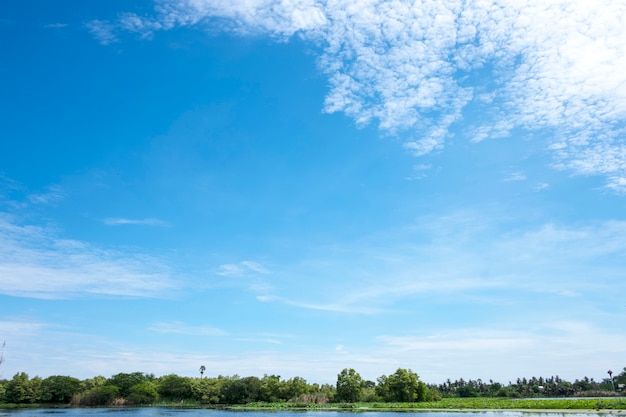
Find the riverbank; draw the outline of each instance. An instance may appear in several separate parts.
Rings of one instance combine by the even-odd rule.
[[[613,397],[611,398],[570,398],[548,399],[464,398],[447,398],[434,402],[400,403],[391,403],[373,402],[320,404],[308,403],[279,402],[275,403],[251,403],[243,405],[219,405],[203,404],[195,402],[160,402],[149,405],[133,406],[126,404],[100,408],[160,408],[183,409],[202,409],[240,411],[293,411],[376,412],[492,412],[503,411],[537,413],[599,413],[626,416],[626,397]],[[83,408],[59,404],[0,404],[0,409],[42,409]]]
[[[440,411],[495,411],[499,410],[539,412],[550,411],[562,412],[601,411],[626,411],[626,397],[600,398],[596,399],[582,398],[552,399],[511,399],[489,398],[448,398],[435,402],[405,403],[351,403],[329,404],[289,403],[253,403],[245,405],[238,405],[230,406],[229,409],[236,410],[272,410],[277,411],[281,410],[332,411],[389,411],[393,412]]]

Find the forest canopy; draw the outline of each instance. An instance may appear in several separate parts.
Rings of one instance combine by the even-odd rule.
[[[108,378],[101,376],[81,380],[68,376],[55,375],[43,379],[37,376],[32,378],[24,372],[17,373],[9,380],[0,380],[0,404],[64,404],[78,406],[149,405],[158,402],[184,402],[209,405],[229,405],[255,403],[277,403],[286,402],[322,404],[331,403],[376,402],[414,402],[437,401],[443,398],[464,397],[498,397],[505,398],[611,396],[623,395],[626,382],[626,368],[621,372],[599,381],[586,377],[570,382],[556,376],[546,377],[519,378],[514,382],[504,384],[492,381],[458,379],[453,381],[449,379],[441,384],[428,384],[420,380],[418,375],[410,369],[398,368],[393,374],[379,376],[376,381],[364,380],[356,370],[347,368],[338,373],[335,385],[311,383],[300,377],[285,379],[275,375],[241,377],[237,375],[229,376],[205,377],[206,368],[200,365],[198,377],[186,377],[173,374],[157,377],[153,374],[138,372],[116,374]]]

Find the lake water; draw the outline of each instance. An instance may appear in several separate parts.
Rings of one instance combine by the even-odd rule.
[[[555,412],[537,413],[510,411],[468,412],[432,412],[428,411],[420,412],[362,412],[308,411],[299,412],[289,411],[232,411],[197,409],[179,409],[151,407],[152,408],[84,408],[50,409],[0,410],[0,417],[344,417],[348,414],[357,414],[361,417],[408,417],[412,414],[418,417],[470,417],[494,417],[588,417],[592,416],[597,417],[598,413],[561,413]],[[626,416],[626,412],[614,412],[611,416]]]

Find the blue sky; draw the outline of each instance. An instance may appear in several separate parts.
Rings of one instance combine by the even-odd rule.
[[[0,341],[6,340],[4,378],[21,371],[40,376],[67,374],[81,378],[134,371],[195,376],[203,364],[207,375],[303,376],[310,382],[333,383],[341,369],[351,366],[371,381],[400,367],[414,369],[426,383],[439,383],[448,378],[480,378],[506,382],[522,376],[605,377],[607,370],[623,368],[626,252],[626,8],[622,1],[513,1],[430,1],[249,0],[33,1],[7,0],[0,5],[0,109]]]

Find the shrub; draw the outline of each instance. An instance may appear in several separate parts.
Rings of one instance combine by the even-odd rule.
[[[144,382],[135,385],[130,388],[129,393],[127,399],[131,404],[138,405],[145,405],[154,403],[158,399],[158,394],[156,389],[153,383],[149,382]]]
[[[119,388],[112,385],[102,385],[104,386],[95,387],[84,392],[73,396],[70,404],[80,406],[104,406],[112,404],[115,399],[119,397]]]

